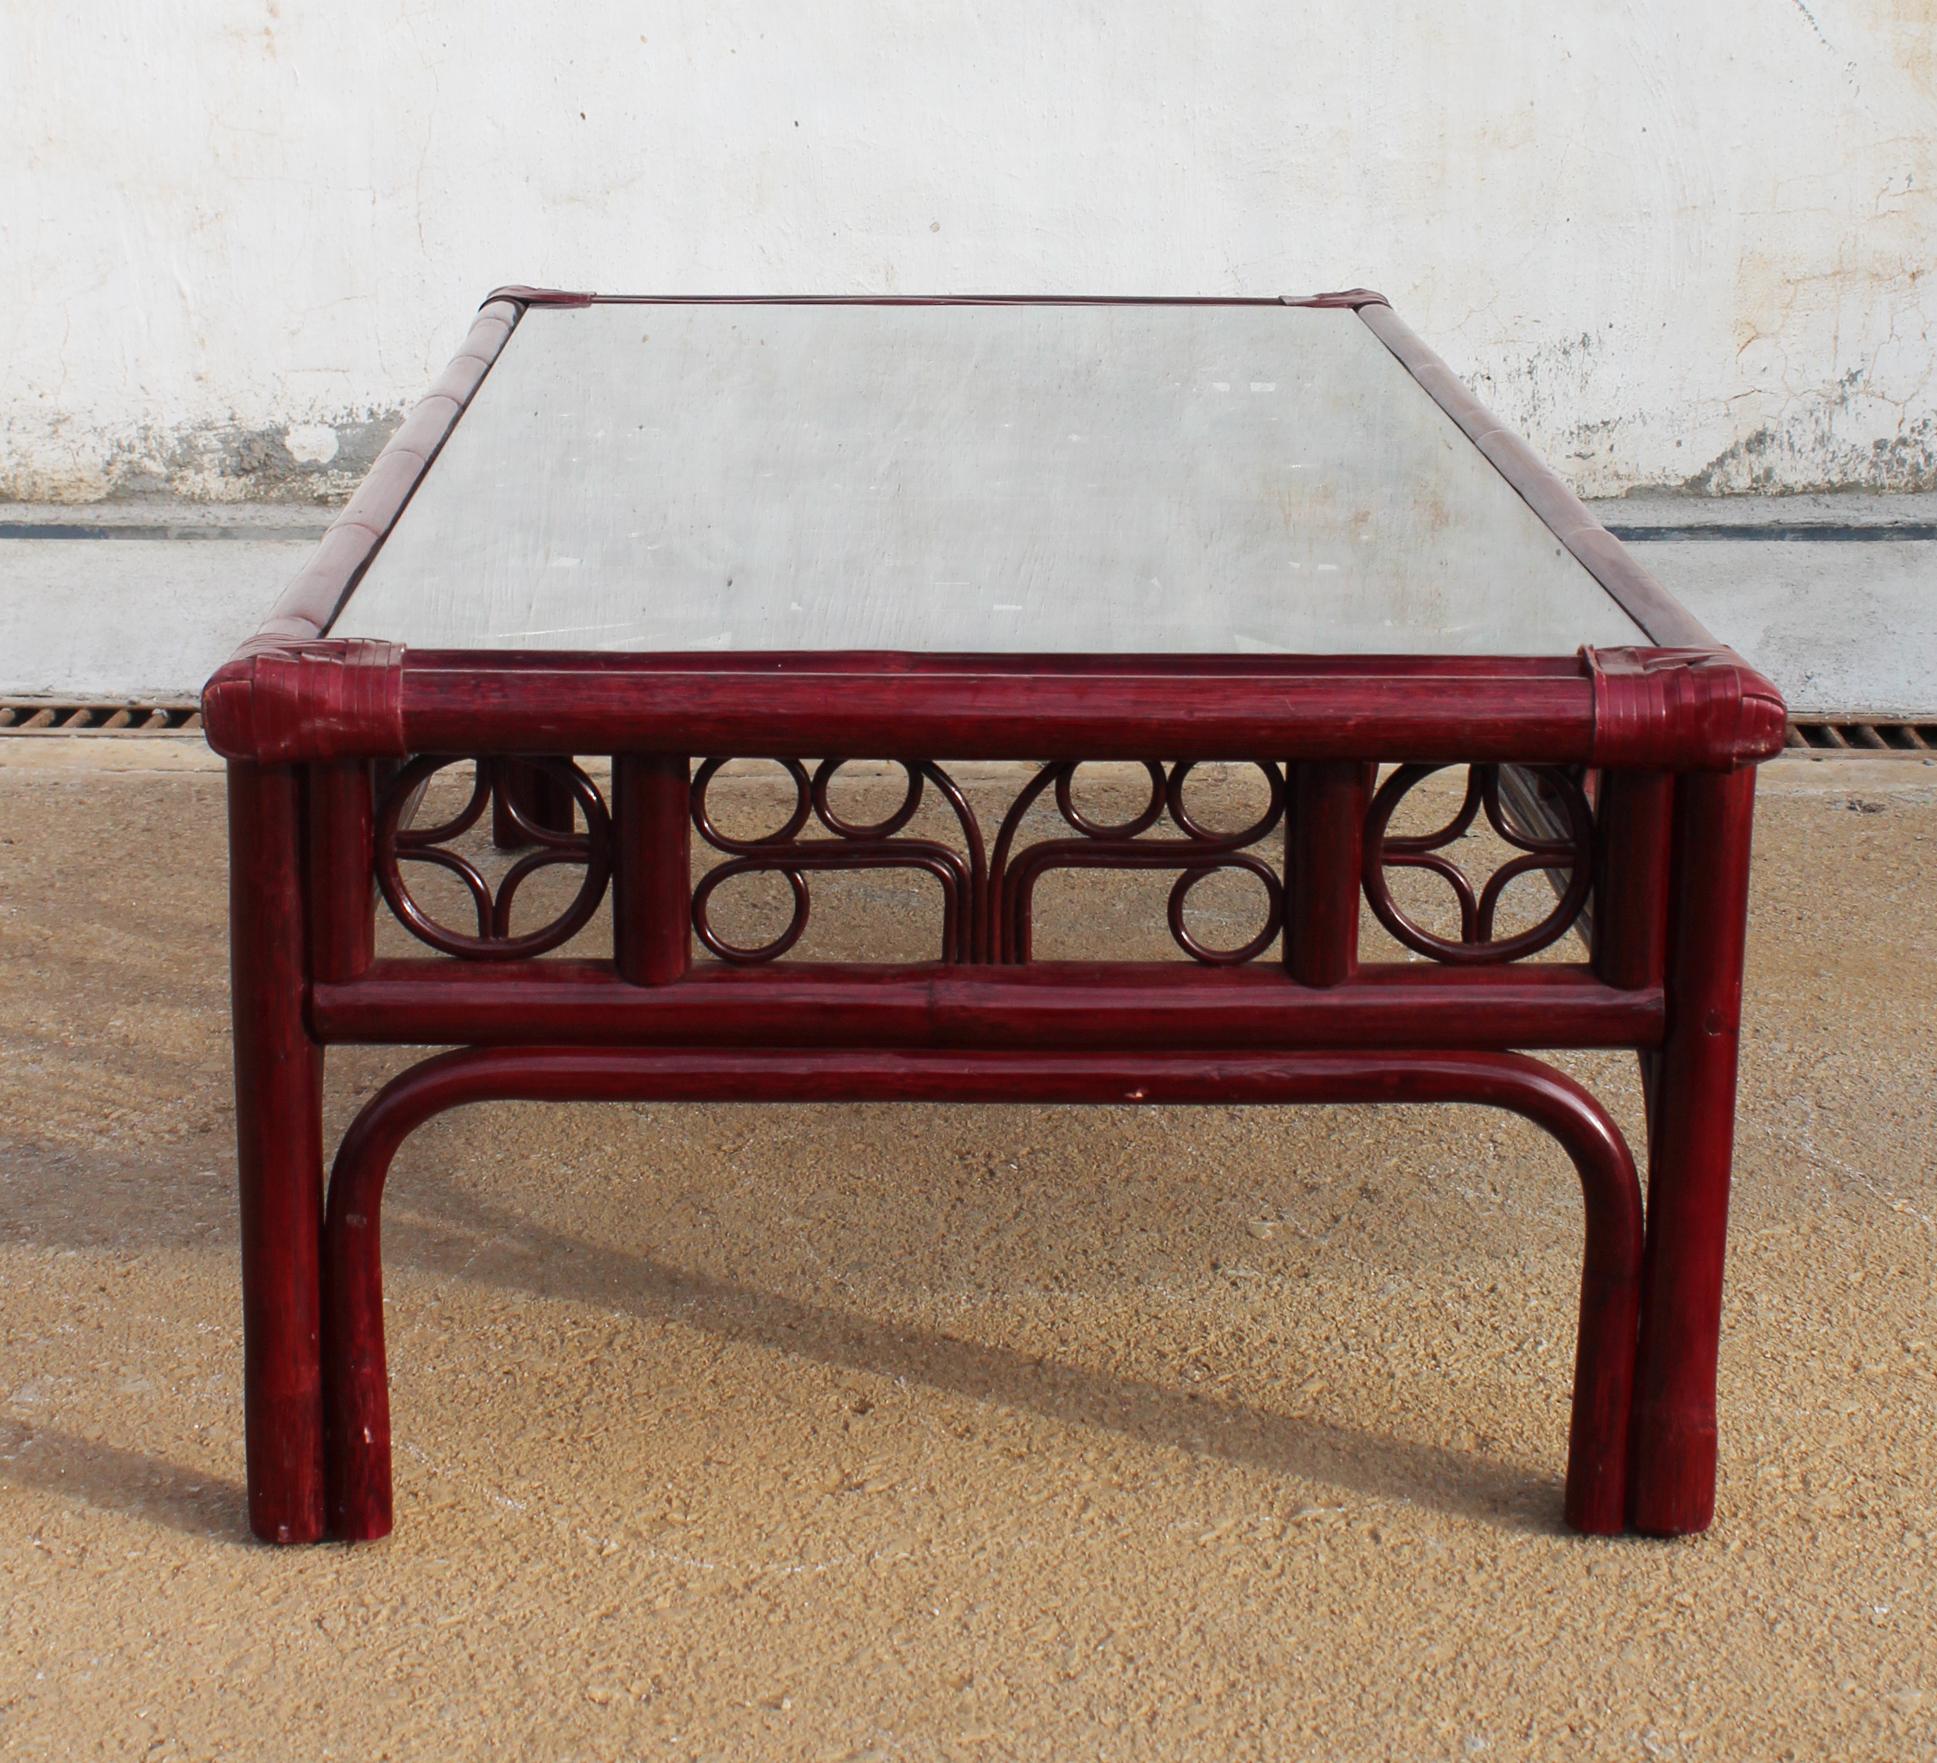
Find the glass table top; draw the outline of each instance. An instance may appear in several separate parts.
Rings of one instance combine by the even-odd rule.
[[[1559,655],[1649,641],[1353,311],[1272,304],[934,305],[672,303],[529,308],[329,632],[445,649]]]

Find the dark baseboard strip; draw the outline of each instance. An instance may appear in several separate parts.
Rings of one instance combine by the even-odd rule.
[[[99,540],[190,541],[231,540],[237,541],[317,543],[328,529],[326,524],[281,525],[64,523],[0,521],[0,540],[30,540],[93,541]]]
[[[1937,522],[1902,522],[1876,525],[1816,523],[1773,525],[1765,523],[1724,523],[1685,525],[1608,525],[1611,535],[1627,543],[1728,541],[1737,542],[1937,542]],[[195,541],[318,542],[327,530],[327,523],[276,525],[87,523],[0,521],[0,541],[38,540],[77,541]]]
[[[1876,525],[1813,523],[1774,525],[1763,523],[1724,523],[1677,526],[1607,526],[1612,535],[1625,543],[1726,541],[1743,542],[1937,542],[1937,522],[1902,522]]]

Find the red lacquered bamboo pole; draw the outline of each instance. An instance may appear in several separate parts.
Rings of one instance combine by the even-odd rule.
[[[1733,774],[1687,774],[1676,785],[1673,851],[1674,877],[1667,963],[1667,1034],[1653,1065],[1647,1251],[1637,1372],[1632,1517],[1635,1528],[1655,1535],[1703,1531],[1712,1520],[1717,1457],[1716,1384],[1745,940],[1754,772],[1747,769]]]
[[[569,786],[550,772],[512,757],[496,760],[492,796],[492,834],[494,846],[504,850],[519,849],[533,842],[518,822],[551,834],[570,835],[574,825],[574,796]]]
[[[1368,767],[1357,761],[1314,762],[1289,767],[1286,839],[1285,960],[1293,978],[1306,985],[1331,988],[1349,979],[1357,969],[1361,861]]]
[[[1651,1047],[1662,1039],[1660,988],[1615,989],[1574,965],[1520,963],[1510,969],[1384,963],[1362,965],[1351,980],[1321,992],[1294,984],[1276,963],[1213,969],[1173,962],[1129,964],[1040,963],[1010,968],[785,962],[750,969],[701,962],[675,984],[642,987],[619,980],[608,963],[558,959],[535,962],[380,961],[359,981],[313,987],[310,1020],[326,1042],[404,1045],[551,1043],[778,1046],[967,1047],[1246,1049]]]
[[[312,976],[335,983],[357,979],[367,971],[374,957],[375,897],[372,838],[373,817],[372,766],[368,760],[347,760],[316,765],[308,770],[309,876],[308,901]]]
[[[1612,771],[1602,774],[1597,813],[1597,865],[1592,910],[1592,955],[1595,972],[1605,983],[1625,989],[1661,984],[1666,946],[1673,780],[1664,773]]]
[[[335,1535],[354,1540],[386,1535],[393,1520],[380,1255],[380,1213],[384,1183],[395,1152],[418,1125],[448,1108],[487,1099],[836,1102],[885,1101],[1273,1104],[1305,1101],[1478,1103],[1516,1111],[1560,1140],[1575,1165],[1585,1200],[1586,1238],[1565,1515],[1574,1528],[1600,1535],[1619,1532],[1625,1520],[1629,1406],[1641,1249],[1640,1197],[1632,1160],[1614,1124],[1588,1092],[1558,1072],[1515,1054],[1417,1052],[1280,1055],[925,1053],[738,1051],[702,1052],[517,1047],[464,1050],[439,1056],[394,1078],[361,1112],[341,1143],[331,1180],[325,1250],[330,1308],[328,1376],[331,1518]]]
[[[621,755],[614,759],[614,948],[619,977],[634,985],[665,985],[685,977],[691,965],[692,921],[690,764],[686,756]]]
[[[300,864],[302,793],[294,771],[236,762],[229,766],[230,890],[234,1046],[243,1293],[245,1427],[249,1521],[256,1536],[281,1544],[319,1540],[325,1527],[318,1263],[322,1168],[320,1116],[321,1050],[306,1031],[303,1016],[305,927]]]
[[[1595,687],[1585,673],[1429,676],[1394,668],[1389,676],[1291,675],[1278,668],[1216,679],[1158,664],[1111,675],[1068,671],[1025,676],[998,665],[966,665],[887,675],[861,662],[845,675],[792,666],[763,668],[744,655],[710,673],[640,662],[629,669],[579,665],[568,656],[506,669],[457,654],[412,651],[399,676],[401,742],[412,751],[569,753],[635,749],[815,757],[833,753],[949,754],[962,759],[1041,759],[1045,754],[1141,760],[1156,752],[1248,761],[1265,752],[1299,758],[1362,760],[1368,751],[1400,751],[1417,760],[1589,762],[1595,757]]]

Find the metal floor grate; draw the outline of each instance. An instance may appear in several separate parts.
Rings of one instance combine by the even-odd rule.
[[[1811,716],[1791,720],[1786,743],[1788,750],[1809,752],[1812,756],[1900,757],[1937,759],[1937,720],[1824,717]]]
[[[0,699],[0,735],[88,735],[121,736],[201,734],[200,706],[194,699],[159,701],[97,701],[77,704],[27,699]]]

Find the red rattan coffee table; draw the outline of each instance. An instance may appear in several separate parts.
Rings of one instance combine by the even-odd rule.
[[[228,759],[250,1524],[274,1541],[378,1537],[392,1523],[378,1216],[389,1161],[417,1124],[459,1103],[500,1098],[1155,1103],[1450,1101],[1513,1109],[1560,1140],[1581,1177],[1587,1240],[1564,1516],[1581,1531],[1696,1532],[1713,1514],[1715,1379],[1755,764],[1783,742],[1779,694],[1684,612],[1372,293],[1280,300],[614,300],[515,287],[499,292],[259,633],[209,683],[208,739]],[[1176,961],[1036,960],[1036,884],[1054,870],[1164,871]],[[812,961],[794,955],[817,876],[908,869],[935,883],[932,961]],[[1632,1155],[1598,1101],[1524,1048],[1633,1048],[1649,1100],[1647,1229]],[[355,1118],[323,1183],[322,1050],[344,1042],[447,1047],[393,1079]],[[795,793],[783,826],[736,837],[708,802],[723,762],[780,761]],[[785,884],[793,920],[756,948],[719,930],[714,893],[749,873]],[[1193,930],[1191,890],[1236,870],[1265,900],[1263,928],[1233,947]],[[1203,825],[1187,780],[1209,762],[1255,768],[1264,808],[1237,831]],[[1084,810],[1072,780],[1085,760],[1140,766],[1148,800],[1112,825]],[[905,781],[899,808],[863,826],[828,793],[841,766],[883,760]],[[1402,833],[1393,812],[1431,771],[1464,770],[1446,826]],[[949,766],[1030,761],[1006,809],[978,817]],[[1393,891],[1406,870],[1446,883],[1458,923],[1431,929]],[[1529,873],[1551,879],[1553,907],[1514,929],[1501,920],[1503,890]],[[484,823],[524,856],[493,883],[456,847]],[[1486,826],[1510,855],[1483,883],[1459,868],[1461,835]],[[457,766],[471,782],[457,813],[423,825],[425,786]],[[520,926],[516,899],[570,877],[550,922]],[[422,878],[441,871],[463,890],[460,923],[426,905]],[[376,952],[382,906],[414,938],[412,956]],[[1400,958],[1360,959],[1362,901]],[[945,805],[948,837],[907,831],[922,803]],[[596,959],[565,946],[606,927]]]

